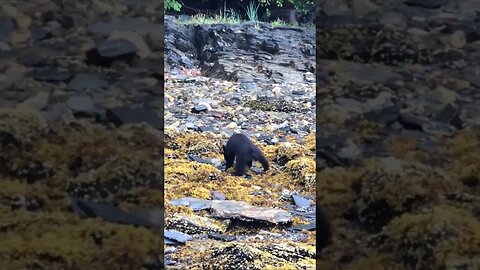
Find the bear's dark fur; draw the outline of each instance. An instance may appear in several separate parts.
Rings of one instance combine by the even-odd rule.
[[[224,149],[224,156],[226,163],[226,169],[232,167],[235,159],[235,170],[234,175],[239,176],[244,176],[247,166],[251,168],[254,160],[259,161],[262,165],[265,172],[269,169],[269,165],[267,160],[261,151],[257,146],[253,144],[247,136],[243,134],[233,134],[229,139]]]

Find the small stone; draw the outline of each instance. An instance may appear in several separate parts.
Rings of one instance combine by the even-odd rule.
[[[457,31],[455,31],[450,37],[450,45],[455,48],[462,48],[466,43],[466,37],[464,32],[459,30]]]
[[[422,125],[422,129],[427,133],[435,135],[445,136],[450,137],[454,135],[456,133],[457,129],[451,125],[438,122],[429,122]]]
[[[192,113],[197,113],[204,112],[208,111],[208,107],[206,105],[202,104],[198,105],[197,105],[193,108],[192,109]]]
[[[165,230],[164,233],[164,237],[170,240],[173,240],[180,243],[185,243],[193,239],[192,236],[183,233],[176,230]]]
[[[354,13],[357,17],[366,15],[378,9],[380,7],[368,0],[354,0],[353,3],[353,9]]]
[[[300,208],[308,208],[311,204],[311,200],[309,200],[301,196],[297,195],[292,195],[292,198],[296,206]]]
[[[211,191],[212,200],[225,200],[226,198],[225,194],[223,194],[223,193],[212,190]]]
[[[410,28],[409,29],[408,27],[407,32],[410,34],[414,36],[429,36],[430,34],[429,32],[419,28],[413,27]]]
[[[457,93],[444,87],[440,86],[434,90],[434,94],[438,97],[439,97],[442,102],[447,103],[455,103],[459,96]]]
[[[237,124],[235,122],[232,122],[226,126],[228,127],[226,128],[231,129],[236,129],[237,128]]]
[[[198,129],[198,131],[203,132],[210,132],[215,133],[217,132],[216,129],[210,126],[200,126]]]
[[[36,80],[38,81],[53,82],[59,82],[68,81],[72,76],[73,75],[69,72],[65,71],[58,71],[54,69],[47,69],[43,70],[37,70],[32,73],[32,77]]]
[[[388,11],[390,12],[382,12],[382,14],[379,20],[380,23],[390,27],[399,29],[403,29],[407,28],[408,24],[407,23],[407,17],[401,13],[397,12],[392,12]]]

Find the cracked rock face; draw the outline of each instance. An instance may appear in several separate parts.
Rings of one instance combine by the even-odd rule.
[[[232,81],[245,82],[314,82],[313,75],[315,71],[314,34],[313,30],[298,28],[276,28],[262,22],[258,28],[249,22],[238,25],[185,25],[178,22],[172,16],[167,16],[165,20],[166,33],[165,42],[165,52],[167,67],[185,66],[191,68],[195,65],[200,65],[205,76]],[[312,78],[305,77],[309,72]],[[231,61],[237,59],[242,61]]]

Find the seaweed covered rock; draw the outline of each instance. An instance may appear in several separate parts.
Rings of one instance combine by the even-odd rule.
[[[426,64],[434,61],[432,54],[433,50],[422,45],[422,43],[416,42],[415,37],[405,31],[396,31],[377,24],[369,24],[362,21],[359,21],[348,24],[337,24],[330,28],[322,29],[322,31],[317,31],[317,57],[325,59],[335,59],[366,63],[379,62],[389,65],[396,65],[410,63],[419,63]],[[326,20],[335,20],[335,18],[326,18]]]
[[[390,252],[395,255],[395,260],[402,262],[406,269],[475,269],[480,267],[480,222],[477,220],[467,211],[446,205],[438,205],[431,209],[417,214],[405,214],[394,220],[390,224],[377,239],[382,238],[379,243],[374,240],[374,245],[380,244],[380,249],[385,252]]]
[[[378,232],[395,217],[405,212],[417,211],[430,204],[438,202],[444,194],[457,188],[455,184],[448,178],[439,171],[427,166],[416,163],[406,163],[398,162],[393,158],[386,158],[378,160],[372,160],[367,168],[366,172],[362,177],[359,189],[359,198],[356,202],[355,206],[358,217],[367,230],[374,232]]]
[[[165,227],[171,229],[183,232],[183,233],[192,234],[217,233],[225,233],[228,223],[229,222],[221,222],[210,218],[191,215],[188,216],[180,213],[176,213],[171,217],[167,218],[166,221]]]
[[[256,110],[268,111],[279,112],[291,113],[294,112],[300,112],[305,109],[302,109],[304,108],[299,106],[293,107],[292,108],[292,104],[283,100],[276,99],[272,100],[253,100],[249,101],[244,105],[246,106]]]
[[[0,248],[0,259],[2,266],[11,269],[33,268],[37,269],[74,268],[90,268],[103,269],[113,266],[139,269],[150,265],[158,265],[161,259],[158,249],[162,241],[160,235],[143,228],[135,228],[131,226],[104,223],[100,220],[90,219],[83,220],[73,214],[67,213],[37,213],[13,212],[2,207],[0,211],[2,218],[2,230],[16,231],[16,233],[7,233],[2,236],[2,244]],[[16,258],[10,261],[9,258]]]
[[[289,161],[285,166],[287,172],[291,174],[293,179],[299,183],[304,185],[308,187],[315,185],[315,168],[316,162],[311,158],[306,158],[301,158]]]
[[[214,248],[212,252],[212,262],[216,265],[223,265],[225,269],[284,269],[315,269],[315,260],[313,259],[315,255],[315,251],[304,247],[300,244],[281,244],[234,243],[230,244],[226,244],[222,246]]]
[[[194,162],[184,161],[168,161],[164,164],[169,166],[165,168],[165,178],[170,179],[179,178],[195,182],[207,182],[213,180],[217,180],[222,177],[219,170],[210,164],[206,164]]]
[[[27,147],[32,145],[39,137],[44,135],[48,130],[48,126],[45,120],[38,112],[27,109],[0,109],[0,145],[3,147],[11,146],[20,147]]]
[[[69,206],[69,195],[74,194],[105,201],[129,209],[156,207],[162,205],[163,191],[161,178],[163,147],[161,140],[162,134],[141,126],[125,126],[118,129],[111,129],[98,125],[81,121],[76,121],[48,126],[36,113],[22,111],[18,117],[16,110],[4,114],[0,124],[4,132],[8,132],[19,144],[13,149],[2,144],[0,174],[0,214],[2,222],[0,261],[2,266],[11,269],[33,268],[37,269],[76,268],[86,268],[101,269],[113,266],[139,269],[143,267],[158,267],[161,263],[161,255],[158,251],[162,238],[158,233],[147,229],[124,225],[117,225],[98,219],[80,219]]]
[[[353,208],[357,199],[357,194],[355,189],[364,173],[362,169],[350,169],[339,167],[334,168],[327,168],[316,174],[318,181],[316,182],[316,186],[318,201],[327,209],[330,216],[337,217],[341,217],[347,214],[349,210]]]
[[[278,164],[282,166],[286,164],[290,161],[304,156],[309,153],[308,149],[306,147],[288,142],[284,143],[282,143],[276,150],[276,155],[275,159]]]
[[[95,199],[121,197],[131,190],[140,187],[161,189],[161,173],[158,169],[160,166],[147,160],[129,159],[115,159],[93,170],[79,174],[76,178],[69,180],[67,188],[68,194],[78,197],[86,197]]]

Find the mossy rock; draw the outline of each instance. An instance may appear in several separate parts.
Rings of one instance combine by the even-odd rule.
[[[362,224],[372,232],[379,231],[395,217],[405,212],[416,211],[430,205],[434,205],[440,202],[444,194],[458,189],[458,186],[450,179],[434,168],[416,163],[405,163],[396,171],[387,170],[384,163],[378,163],[375,159],[367,164],[367,170],[361,181],[359,188],[359,197],[355,206],[357,214]]]
[[[286,164],[290,161],[299,158],[303,157],[310,152],[308,150],[306,147],[297,144],[293,144],[288,142],[287,143],[283,143],[277,148],[276,153],[275,161],[280,165],[282,166]]]
[[[48,130],[48,125],[44,118],[36,111],[25,109],[0,109],[0,145],[4,147],[9,146],[20,148],[31,146],[38,138],[44,135]]]
[[[308,187],[315,185],[315,181],[316,163],[314,159],[306,157],[301,158],[289,161],[285,166],[286,171],[292,175],[293,180]]]
[[[245,103],[245,106],[253,109],[256,110],[266,111],[283,112],[287,113],[292,112],[300,112],[305,109],[298,107],[293,107],[292,104],[283,100],[252,100]]]
[[[439,204],[431,209],[417,214],[405,214],[397,218],[385,229],[380,238],[385,238],[385,240],[380,240],[380,249],[387,252],[392,252],[398,261],[403,262],[405,269],[477,269],[480,265],[480,222],[473,217],[468,211],[443,204]],[[467,268],[445,268],[454,265],[460,266],[462,265]],[[372,244],[376,245],[378,242]]]
[[[416,63],[425,64],[432,63],[434,60],[432,51],[422,47],[421,43],[416,42],[412,36],[405,32],[385,28],[381,25],[363,24],[359,24],[346,27],[337,27],[330,29],[324,29],[321,31],[317,31],[317,57],[325,59],[342,60],[366,63],[379,62],[388,65],[395,65]]]

